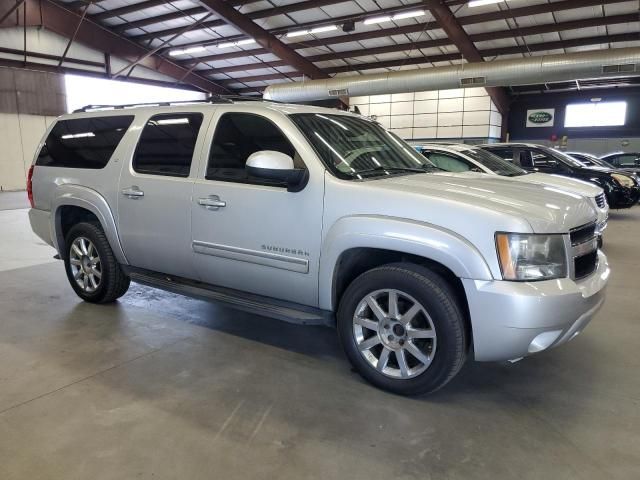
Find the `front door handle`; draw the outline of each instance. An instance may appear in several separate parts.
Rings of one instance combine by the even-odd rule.
[[[198,204],[205,207],[209,210],[218,210],[222,208],[226,207],[226,202],[221,200],[217,195],[209,195],[211,196],[200,198],[198,200]]]
[[[144,196],[144,192],[141,190],[136,186],[131,186],[133,187],[126,188],[122,190],[122,194],[126,197],[130,198],[131,199],[136,199],[140,198]]]

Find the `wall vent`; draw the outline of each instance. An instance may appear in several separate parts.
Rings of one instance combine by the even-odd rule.
[[[327,94],[331,97],[349,96],[348,89],[335,89],[333,90],[329,90]]]
[[[636,64],[622,64],[620,65],[606,65],[602,67],[602,72],[606,74],[625,73],[632,73],[636,71]]]
[[[460,81],[460,85],[463,87],[482,86],[486,85],[487,81],[486,77],[469,77],[467,78],[462,78]]]

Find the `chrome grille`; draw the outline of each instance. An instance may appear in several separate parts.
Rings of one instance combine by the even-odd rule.
[[[593,273],[598,268],[598,244],[595,223],[592,223],[576,228],[570,231],[571,252],[571,274],[572,278],[577,279],[585,278]]]
[[[596,203],[599,208],[605,208],[606,204],[606,197],[604,193],[597,196],[596,197]]]

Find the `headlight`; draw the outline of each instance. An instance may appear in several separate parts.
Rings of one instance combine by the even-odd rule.
[[[511,233],[497,233],[496,238],[496,244],[499,262],[504,280],[515,281],[536,281],[567,277],[567,264],[564,239],[562,235],[515,234]]]
[[[628,176],[620,174],[611,174],[611,176],[614,180],[614,181],[620,185],[620,186],[629,188],[634,186],[635,184],[632,178]]]

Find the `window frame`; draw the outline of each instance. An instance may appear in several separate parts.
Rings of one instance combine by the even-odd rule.
[[[278,182],[266,180],[262,181],[248,181],[243,179],[225,178],[209,178],[208,173],[211,161],[211,154],[218,130],[224,117],[228,115],[248,115],[257,117],[273,125],[289,143],[295,153],[300,156],[300,161],[304,164],[306,173],[306,178],[300,191],[305,189],[308,182],[310,171],[308,164],[304,159],[299,149],[295,147],[293,139],[285,133],[285,130],[278,125],[272,118],[261,113],[253,112],[245,110],[227,109],[224,110],[220,109],[214,118],[210,127],[210,133],[205,140],[207,142],[203,154],[203,167],[200,175],[201,181],[212,182],[221,182],[234,184],[247,185],[270,188],[287,191],[289,187],[285,182]]]
[[[200,156],[199,141],[206,132],[208,128],[207,117],[203,111],[181,111],[177,112],[171,111],[165,111],[167,112],[155,113],[145,117],[138,136],[136,140],[136,144],[131,159],[130,165],[131,171],[134,175],[143,176],[148,176],[153,178],[160,177],[179,179],[187,179],[191,177],[195,166],[199,165],[199,159],[196,155]],[[185,175],[180,175],[168,173],[152,173],[144,171],[140,171],[136,169],[136,159],[144,131],[150,121],[157,117],[178,116],[199,115],[201,119],[200,126],[196,135],[191,160],[189,167],[189,172]]]
[[[453,159],[464,164],[468,167],[468,170],[456,172],[447,171],[453,173],[458,173],[473,172],[473,168],[480,168],[472,162],[465,158],[460,154],[442,150],[430,148],[426,150],[428,153],[432,153],[442,155]],[[438,164],[426,156],[427,160],[431,161],[436,167],[441,168]],[[485,173],[483,169],[482,173]],[[447,170],[442,169],[446,172]]]
[[[135,115],[131,114],[123,114],[121,115],[99,115],[87,117],[71,118],[62,118],[55,122],[47,131],[46,137],[38,147],[37,153],[34,165],[39,167],[56,168],[65,168],[83,170],[103,170],[109,165],[116,152],[126,140],[128,132],[135,123]],[[115,118],[128,119],[129,122],[123,133],[118,142],[113,149],[109,157],[103,165],[98,167],[77,166],[63,165],[47,165],[39,163],[42,153],[47,146],[47,142],[56,128],[64,122],[85,121],[92,121],[109,118]]]

